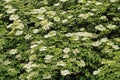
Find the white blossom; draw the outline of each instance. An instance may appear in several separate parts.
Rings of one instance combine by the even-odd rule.
[[[53,5],[55,6],[60,6],[60,3],[56,3],[56,4]]]
[[[15,27],[18,29],[23,29],[24,27],[25,26],[21,23],[19,23],[18,26]]]
[[[86,1],[82,0],[78,0],[78,3],[84,3]]]
[[[110,0],[110,2],[117,2],[119,0]]]
[[[6,26],[6,28],[10,28],[14,25],[12,24],[8,24],[10,25]]]
[[[100,19],[103,20],[107,20],[107,17],[105,16],[101,16]]]
[[[72,50],[74,54],[76,54],[80,52],[78,49],[73,49],[75,50]]]
[[[47,60],[52,60],[50,59],[54,56],[50,55],[46,55],[44,59]]]
[[[74,35],[71,33],[66,33],[65,35],[66,37],[70,37]]]
[[[70,48],[64,48],[63,51],[65,53],[69,53],[71,51]]]
[[[103,31],[107,29],[101,24],[96,26],[95,25],[95,29],[100,30],[98,31]]]
[[[108,38],[103,38],[99,41],[103,42],[107,42],[108,40]]]
[[[69,58],[70,56],[68,54],[64,54],[62,58]]]
[[[70,71],[68,70],[61,70],[61,75],[65,76],[70,74]]]
[[[92,45],[93,46],[99,47],[97,46],[101,45],[101,42],[99,41],[95,41],[97,42],[93,42]]]
[[[61,23],[65,23],[69,20],[65,19],[61,21],[63,22]]]
[[[39,8],[41,9],[35,9],[31,10],[31,14],[41,14],[47,11],[48,10],[44,7]]]
[[[24,65],[24,68],[28,68],[37,67],[37,65],[35,63],[34,65],[32,61],[31,61]]]
[[[43,75],[43,79],[49,79],[53,77],[49,74],[47,75]]]
[[[7,3],[13,0],[2,0],[5,1]]]
[[[99,69],[95,71],[94,70],[93,75],[96,75],[100,73],[100,69]]]
[[[54,21],[59,22],[60,20],[60,18],[58,17],[54,17]]]
[[[9,53],[12,54],[16,54],[17,53],[17,49],[11,49]]]
[[[9,9],[13,9],[14,8],[10,5],[5,5],[5,8]]]
[[[113,46],[114,44],[114,43],[110,41],[106,43],[108,44],[107,45]]]
[[[19,16],[14,14],[12,14],[9,19],[11,20],[15,20],[19,19]]]
[[[112,29],[116,28],[116,25],[114,25],[110,24],[106,26],[107,28]]]
[[[66,66],[66,63],[62,61],[59,61],[59,63],[58,61],[56,65],[59,66]]]
[[[60,0],[58,1],[64,2],[68,1],[66,0]]]
[[[117,45],[112,45],[112,49],[113,48],[117,50],[119,49],[119,46]]]
[[[101,5],[103,3],[99,2],[94,3],[97,5]]]
[[[18,36],[23,34],[23,31],[17,30],[15,34],[16,35]]]
[[[7,13],[15,13],[16,9],[8,8],[10,9],[6,10]]]
[[[48,49],[46,48],[48,47],[44,46],[40,48],[39,51],[44,51]]]
[[[34,44],[30,46],[30,48],[34,48],[38,46],[39,45]]]
[[[81,67],[85,67],[85,63],[82,59],[81,61],[76,61],[77,65]]]
[[[6,60],[4,62],[3,61],[4,65],[8,65],[12,63],[8,60]]]
[[[34,28],[33,33],[38,33],[39,31],[39,29],[35,29]]]
[[[38,18],[40,20],[44,20],[44,18],[45,20],[44,15],[39,15],[35,18]]]
[[[29,34],[25,35],[24,39],[25,38],[27,40],[31,38],[31,36],[32,35]]]
[[[56,36],[56,31],[51,31],[46,35],[45,34],[44,38],[48,38],[51,37]]]

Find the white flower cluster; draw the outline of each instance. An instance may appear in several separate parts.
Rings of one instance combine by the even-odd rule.
[[[93,75],[95,75],[99,74],[101,70],[99,69],[95,71],[94,70]]]
[[[14,54],[18,53],[17,50],[18,49],[11,49],[9,53],[12,54]]]
[[[38,65],[37,64],[33,64],[33,62],[31,61],[29,62],[22,67],[27,69],[25,70],[28,72],[29,72],[33,69],[31,68],[38,67]]]
[[[101,24],[96,26],[95,25],[95,29],[99,30],[100,31],[105,31],[107,29]]]
[[[45,34],[44,38],[48,38],[51,37],[56,36],[56,31],[51,31],[46,35]]]
[[[65,76],[71,74],[69,70],[61,70],[61,75]]]
[[[79,37],[88,38],[86,37],[93,38],[95,37],[98,36],[93,33],[85,32],[77,32],[75,33],[66,33],[65,36],[68,37],[73,37],[74,39],[72,40],[79,40]]]
[[[80,14],[78,17],[85,19],[86,19],[91,16],[94,16],[94,13],[90,12],[86,13],[88,14]]]

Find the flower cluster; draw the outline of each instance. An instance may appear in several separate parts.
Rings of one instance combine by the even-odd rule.
[[[105,1],[99,0],[1,0],[0,3],[0,43],[0,80],[47,80],[58,80],[56,79],[65,80],[72,80],[70,79],[79,80],[88,80],[86,79],[95,80],[99,79],[102,80],[107,77],[107,80],[119,80],[120,74],[119,68],[120,62],[119,63],[120,55],[120,17],[119,13],[120,9],[120,0],[103,0]]]

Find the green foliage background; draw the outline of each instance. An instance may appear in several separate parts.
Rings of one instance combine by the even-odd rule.
[[[45,79],[52,80],[119,80],[120,78],[120,20],[120,0],[0,0],[0,80],[41,80]],[[12,7],[11,12],[14,8],[16,10],[10,13],[6,11],[10,8],[5,7],[11,5]],[[56,63],[63,61],[67,65],[61,66]],[[18,15],[20,17],[15,20],[15,16],[11,20],[11,15]],[[68,70],[69,72],[64,75],[61,71]],[[17,31],[22,31],[22,34],[16,35]],[[104,26],[105,30],[101,30],[100,25]],[[68,49],[68,53],[64,51],[66,47]],[[39,50],[44,47],[45,49],[42,51]],[[49,37],[45,38],[45,34],[47,36],[48,33]],[[35,28],[39,32],[34,32]],[[28,38],[24,37],[29,34]],[[50,33],[51,31],[56,33]],[[22,26],[24,28],[21,28],[21,24]],[[95,27],[99,27],[99,29]],[[48,57],[53,56],[50,58]],[[12,26],[9,25],[12,24]]]

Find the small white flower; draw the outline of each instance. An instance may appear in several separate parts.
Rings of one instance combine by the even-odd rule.
[[[25,26],[21,23],[19,23],[18,26],[15,27],[18,29],[23,29],[24,27]]]
[[[77,62],[77,65],[81,67],[85,67],[86,64],[85,63],[83,60],[79,60],[81,61]]]
[[[61,75],[65,76],[70,74],[70,71],[68,70],[62,70],[61,73]]]
[[[102,25],[101,24],[96,26],[95,25],[95,29],[100,30],[98,31],[103,31],[107,29]]]
[[[47,50],[47,47],[45,45],[43,48],[42,46],[39,50],[39,51],[43,51]]]
[[[12,8],[9,9],[5,12],[10,13],[15,13],[16,9],[10,9]]]
[[[63,51],[65,53],[69,53],[71,51],[70,48],[64,48]]]
[[[113,17],[113,20],[116,21],[120,21],[120,18],[118,17]]]
[[[51,31],[46,35],[45,34],[44,38],[48,38],[51,37],[56,36],[56,31]]]
[[[59,22],[60,20],[60,18],[58,17],[54,17],[54,21]]]
[[[69,20],[65,19],[61,21],[63,22],[61,23],[65,23]]]
[[[107,28],[112,29],[116,28],[116,25],[108,24],[110,25],[106,26]]]
[[[17,30],[15,34],[16,35],[18,36],[23,34],[23,31]]]
[[[73,36],[73,40],[78,41],[79,40],[79,36]]]
[[[69,58],[70,56],[68,54],[64,54],[62,58]]]
[[[108,40],[108,38],[103,38],[99,41],[103,42],[107,42]]]
[[[10,25],[6,26],[6,28],[10,28],[14,25],[12,24],[8,24]]]
[[[117,2],[119,0],[110,0],[110,2]]]
[[[110,41],[106,43],[108,44],[107,45],[113,46],[114,44],[114,43]]]
[[[66,37],[70,37],[74,35],[71,33],[66,33],[65,35]]]
[[[82,0],[78,0],[78,3],[84,3],[86,1]]]
[[[10,9],[14,8],[10,5],[6,5],[5,8]]]
[[[23,66],[25,67],[23,68],[28,68],[37,67],[37,65],[36,64],[32,64],[34,63],[30,61],[31,62],[29,62]]]
[[[90,16],[93,16],[95,14],[91,12],[86,13]]]
[[[68,0],[59,0],[62,2],[66,2]]]
[[[99,2],[94,3],[97,5],[101,5],[103,3]]]
[[[93,46],[99,47],[97,46],[101,45],[101,42],[99,41],[95,41],[97,42],[93,42],[92,45]]]
[[[39,29],[35,29],[34,28],[33,33],[38,33],[39,31]]]
[[[95,71],[94,70],[93,75],[96,75],[100,73],[100,69],[99,69]]]
[[[11,1],[12,0],[2,0],[5,1],[7,3]]]
[[[25,35],[24,39],[25,38],[27,40],[31,38],[31,36],[32,35],[29,34]]]
[[[39,15],[35,18],[38,18],[40,20],[44,20],[44,18],[45,20],[44,15]]]
[[[52,60],[50,59],[54,56],[50,55],[46,55],[44,59],[47,60]]]
[[[12,54],[16,54],[17,53],[17,49],[11,49],[9,53]]]
[[[75,55],[80,52],[78,49],[73,49],[75,50],[72,50]]]
[[[62,61],[58,61],[60,62],[57,62],[57,66],[66,66],[66,63]]]
[[[31,14],[41,14],[47,11],[45,7],[41,7],[40,9],[35,9],[31,10]]]
[[[8,60],[7,60],[3,62],[5,64],[3,65],[8,65],[12,63]]]
[[[53,77],[49,74],[50,75],[43,75],[43,79],[49,79]]]
[[[117,45],[112,45],[112,49],[113,48],[117,50],[119,49],[119,46]]]
[[[105,16],[101,16],[100,19],[102,20],[106,20],[108,18]]]
[[[56,3],[56,4],[53,5],[55,6],[60,6],[60,3]]]
[[[19,16],[14,14],[12,14],[9,19],[11,20],[15,20],[19,19]]]
[[[73,17],[73,15],[71,15],[67,17],[69,19]]]
[[[15,58],[20,59],[21,58],[21,54],[17,54],[15,57]]]
[[[39,45],[34,44],[30,46],[31,49],[37,47]]]
[[[84,17],[86,15],[84,14],[80,14],[79,17]]]

